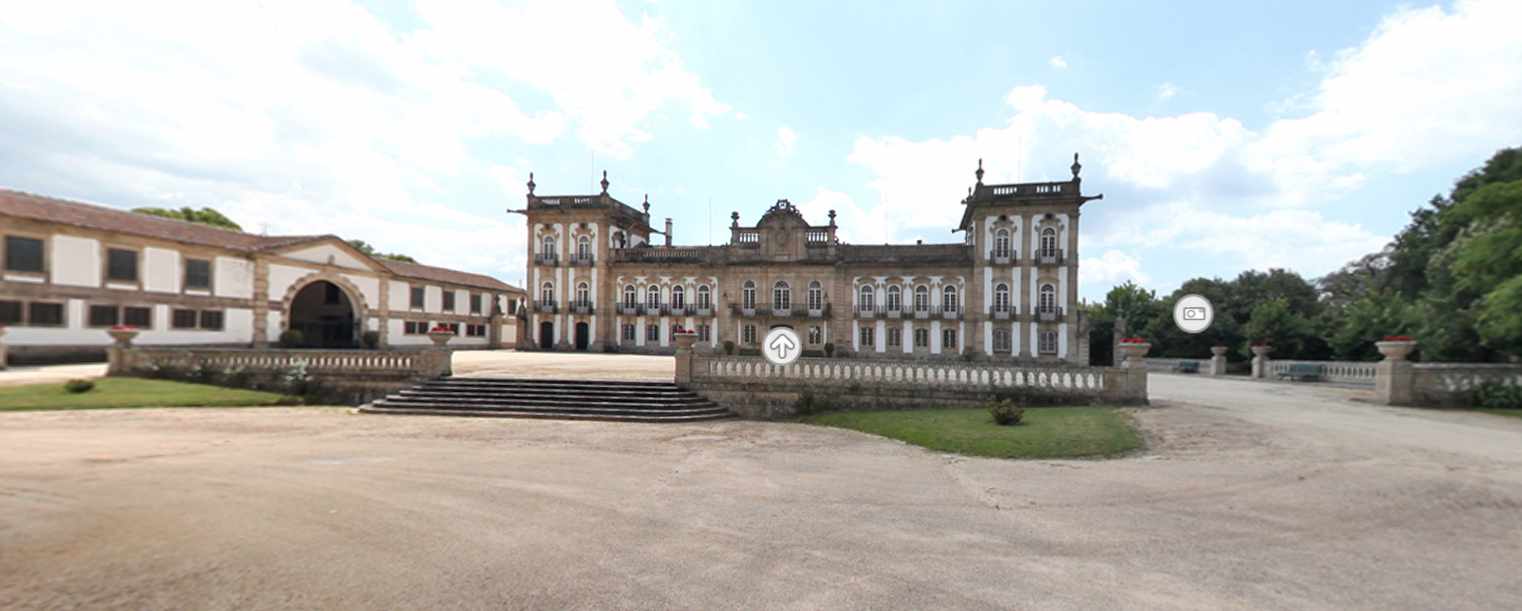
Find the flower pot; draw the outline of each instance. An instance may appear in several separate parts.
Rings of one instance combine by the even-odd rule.
[[[449,341],[455,337],[454,332],[444,331],[429,331],[427,335],[434,343],[438,347],[443,347]]]
[[[1272,346],[1252,346],[1251,349],[1252,353],[1257,357],[1265,357],[1273,350]]]
[[[1119,345],[1121,351],[1128,360],[1137,361],[1141,360],[1150,349],[1151,343],[1123,343]]]
[[[1211,349],[1213,356],[1225,356],[1229,348],[1226,346],[1212,346]]]
[[[1412,341],[1381,341],[1375,344],[1380,353],[1385,356],[1386,360],[1395,361],[1405,360],[1410,353],[1416,348],[1418,342]]]
[[[108,329],[107,332],[116,342],[118,346],[127,347],[131,345],[131,341],[140,333],[137,329]]]

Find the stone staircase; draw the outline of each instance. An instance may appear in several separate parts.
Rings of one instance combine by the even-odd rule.
[[[695,393],[668,383],[643,381],[519,378],[446,378],[423,384],[362,406],[359,410],[365,413],[534,418],[633,422],[696,422],[735,419],[734,413]]]

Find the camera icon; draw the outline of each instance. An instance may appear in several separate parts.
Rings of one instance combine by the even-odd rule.
[[[1213,307],[1208,300],[1199,295],[1191,294],[1181,297],[1175,304],[1173,310],[1174,321],[1180,330],[1189,333],[1201,333],[1210,327],[1214,316]]]
[[[1204,321],[1207,317],[1206,309],[1202,307],[1185,307],[1182,311],[1182,317],[1184,320],[1197,321]]]

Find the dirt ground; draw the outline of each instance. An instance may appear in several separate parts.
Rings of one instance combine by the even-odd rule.
[[[1522,420],[1488,415],[1379,407],[1366,403],[1371,391],[1153,374],[1153,407],[1127,411],[1153,440],[1147,453],[1111,460],[1006,461],[944,455],[865,434],[796,424],[748,422],[656,425],[358,415],[337,407],[0,413],[0,609],[1182,609],[1408,609],[1485,610],[1522,608]],[[608,378],[595,360],[558,361],[533,354],[539,365]],[[477,361],[477,371],[530,372],[517,355]]]

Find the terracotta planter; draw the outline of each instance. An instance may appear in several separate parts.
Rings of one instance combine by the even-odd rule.
[[[438,347],[443,347],[456,336],[453,332],[445,331],[432,331],[430,330],[427,335],[434,343]]]
[[[1412,341],[1381,341],[1375,344],[1380,353],[1385,356],[1386,360],[1395,361],[1405,360],[1410,353],[1416,348],[1418,342]]]
[[[1122,343],[1119,348],[1125,356],[1127,360],[1141,360],[1150,349],[1151,343]]]
[[[124,347],[130,346],[132,341],[141,332],[136,329],[107,329],[108,334],[116,341],[117,345]]]

